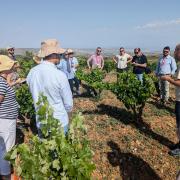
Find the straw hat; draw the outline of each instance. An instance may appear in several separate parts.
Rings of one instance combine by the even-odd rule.
[[[49,39],[47,40],[46,40],[42,42],[41,43],[41,48],[39,52],[38,53],[38,57],[43,58],[50,55],[55,53],[56,54],[62,54],[66,51],[60,47],[60,45],[56,39]]]
[[[73,54],[75,52],[71,49],[67,49],[66,52],[69,54]]]
[[[17,61],[15,61],[11,59],[7,56],[3,55],[0,55],[0,72],[6,71],[11,69],[13,66]]]

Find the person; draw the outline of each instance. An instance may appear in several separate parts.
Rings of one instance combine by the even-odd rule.
[[[132,63],[133,67],[134,65],[133,69],[133,73],[136,74],[138,80],[142,82],[141,83],[143,82],[143,74],[145,71],[146,66],[147,68],[147,60],[146,56],[142,53],[140,48],[136,48],[134,49],[134,53],[135,55],[133,56]]]
[[[18,112],[19,106],[16,100],[15,92],[12,87],[8,84],[7,79],[7,77],[11,72],[15,63],[15,61],[4,55],[0,55],[0,175],[0,179],[8,179],[10,180],[11,169],[10,164],[8,161],[4,160],[4,157],[7,152],[11,150],[15,143],[16,135],[16,121],[18,116]]]
[[[78,61],[76,57],[74,57],[74,51],[71,49],[66,50],[68,51],[69,59],[71,63],[71,67],[73,72],[74,72],[75,75],[73,81],[74,81],[73,85],[75,85],[76,91],[77,96],[78,95],[82,94],[80,92],[80,81],[76,76],[76,72],[79,65]]]
[[[97,53],[91,56],[90,57],[87,61],[88,68],[91,69],[100,68],[98,69],[103,69],[104,65],[104,59],[102,55],[101,54],[102,50],[101,47],[97,47],[96,52]]]
[[[9,46],[6,48],[8,55],[7,56],[13,60],[16,60],[15,53],[14,54],[15,48],[13,46]]]
[[[159,77],[159,81],[160,95],[161,102],[164,104],[168,103],[169,97],[169,82],[161,79],[160,77],[165,75],[170,76],[174,75],[177,68],[177,66],[175,60],[171,55],[170,57],[170,48],[169,46],[165,46],[163,50],[163,56],[159,58],[158,63],[156,69],[156,76]]]
[[[113,61],[117,64],[117,72],[119,73],[123,73],[121,72],[127,71],[127,64],[131,62],[132,60],[132,56],[131,56],[125,52],[125,50],[122,46],[119,50],[120,53],[118,53],[120,54],[113,57]]]
[[[17,87],[20,82],[24,80],[24,79],[19,78],[19,76],[17,72],[17,71],[20,67],[19,63],[17,61],[14,66],[15,66],[14,69],[11,74],[8,75],[7,80],[8,84],[11,86]],[[14,54],[15,48],[12,46],[8,46],[6,49],[8,53],[8,54],[7,56],[13,60],[16,61],[15,52]]]
[[[69,119],[68,115],[71,111],[73,107],[73,102],[72,95],[68,81],[67,77],[66,76],[63,72],[58,70],[56,66],[59,63],[60,59],[60,54],[63,54],[65,50],[61,48],[60,47],[58,41],[55,39],[50,39],[43,41],[41,44],[41,48],[38,54],[38,57],[43,58],[43,61],[38,65],[31,69],[28,75],[26,80],[33,98],[35,109],[37,113],[38,109],[37,103],[39,99],[40,94],[42,94],[47,97],[47,99],[49,103],[53,110],[53,117],[58,120],[60,121],[61,125],[64,129],[65,134],[67,132],[69,123]],[[40,137],[41,135],[41,124],[38,119],[38,116],[36,116],[36,122],[39,135]]]
[[[180,67],[179,65],[176,73],[175,76],[174,80],[171,76],[167,75],[163,74],[165,75],[160,76],[160,79],[163,81],[167,81],[175,86],[176,88],[175,92],[176,96],[175,111],[176,117],[177,133],[177,134],[179,141],[175,146],[171,147],[171,149],[170,154],[174,156],[180,156]],[[180,62],[180,44],[176,46],[174,54],[175,59]]]
[[[71,91],[74,95],[74,93],[80,94],[79,89],[79,84],[80,83],[76,84],[75,83],[76,87],[77,92],[75,92],[73,88],[74,88],[74,82],[76,81],[75,75],[76,69],[78,65],[78,62],[76,58],[70,58],[74,56],[70,55],[73,51],[71,49],[67,49],[64,54],[64,58],[60,60],[60,62],[57,66],[57,68],[65,73],[68,79],[71,90]]]

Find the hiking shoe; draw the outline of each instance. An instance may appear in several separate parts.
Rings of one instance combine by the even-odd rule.
[[[178,157],[179,156],[180,158],[180,148],[176,148],[176,149],[170,151],[169,153],[170,155]]]

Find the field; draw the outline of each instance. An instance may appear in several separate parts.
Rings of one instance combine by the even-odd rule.
[[[175,178],[180,166],[180,159],[173,157],[168,154],[169,146],[177,142],[174,109],[174,90],[172,86],[171,91],[171,105],[163,106],[158,103],[157,93],[155,92],[147,102],[143,112],[142,121],[134,121],[132,112],[126,109],[123,103],[117,99],[117,98],[110,90],[103,90],[98,97],[94,97],[88,94],[85,87],[86,82],[82,81],[81,90],[82,96],[74,98],[74,108],[73,112],[82,112],[84,118],[84,122],[87,127],[88,132],[87,134],[87,138],[90,142],[90,146],[93,151],[93,162],[95,163],[96,167],[92,175],[92,179],[100,179],[107,180],[111,179],[134,180],[157,180],[155,179],[172,180]],[[17,141],[22,142],[27,139],[29,133],[34,132],[34,126],[29,124],[28,117],[25,121],[20,119],[17,130]],[[114,71],[107,73],[105,79],[108,82],[116,82],[116,75]],[[157,57],[150,57],[150,63],[152,64]],[[80,57],[81,61],[82,65],[84,64],[84,58]],[[28,133],[25,129],[30,131]]]

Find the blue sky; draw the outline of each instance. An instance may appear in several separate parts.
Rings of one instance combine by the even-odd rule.
[[[39,47],[42,40],[50,38],[57,38],[61,43],[61,47],[84,48],[94,48],[97,46],[101,46],[105,48],[114,48],[122,46],[129,48],[140,47],[145,49],[158,50],[164,46],[169,45],[173,48],[178,43],[180,43],[180,0],[173,0],[169,1],[161,0],[123,0],[90,0],[53,0],[49,1],[37,0],[15,0],[1,0],[0,9],[0,17],[1,21],[0,32],[0,48],[5,47],[10,44],[14,45],[16,47]]]

